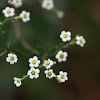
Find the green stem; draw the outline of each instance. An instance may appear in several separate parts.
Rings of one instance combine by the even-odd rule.
[[[20,16],[16,16],[16,17],[7,18],[2,22],[0,22],[0,25],[4,26],[5,23],[11,20],[12,20],[16,19],[14,20],[21,19],[21,17]]]
[[[39,69],[43,67],[43,64],[39,66]]]
[[[54,56],[59,50],[68,48],[70,46],[75,44],[76,42],[76,38],[72,40],[67,44],[65,44],[57,49],[54,53],[50,54],[49,57]]]
[[[51,11],[57,14],[59,13],[59,10],[55,9],[57,8],[52,8]]]
[[[59,49],[64,49],[69,47],[70,45],[74,45],[76,42],[76,38],[72,40],[67,44],[66,44]]]
[[[0,57],[6,53],[8,52],[6,50],[0,54]]]
[[[29,75],[25,75],[22,79],[21,77],[21,81],[27,78]]]
[[[21,77],[21,81],[27,78],[29,75],[25,75],[22,79]],[[40,68],[44,67],[42,63],[38,68],[40,69]],[[57,63],[54,61],[53,64],[54,65]]]
[[[0,22],[0,25],[2,25],[2,22]]]
[[[55,75],[55,77],[59,83],[61,83],[60,79],[56,76],[58,75]]]

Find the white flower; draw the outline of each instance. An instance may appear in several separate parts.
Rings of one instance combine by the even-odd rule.
[[[28,71],[27,76],[28,74],[30,79],[31,79],[35,78],[36,80],[39,76],[40,70],[38,69],[32,68]]]
[[[67,52],[63,52],[61,49],[56,55],[55,58],[58,59],[58,62],[66,61],[67,59],[68,53]]]
[[[20,18],[21,17],[23,22],[31,21],[30,20],[30,13],[25,11],[21,11],[23,12],[20,14]]]
[[[32,67],[38,67],[40,63],[40,59],[39,61],[37,56],[33,56],[35,57],[29,59],[29,64],[30,62],[29,66]]]
[[[61,38],[63,42],[70,41],[71,39],[71,32],[67,31],[69,32],[63,31],[62,31],[60,35],[60,39]]]
[[[8,0],[8,3],[13,5],[13,1],[15,0]]]
[[[43,66],[47,67],[46,68],[46,69],[50,69],[53,64],[53,61],[49,59],[48,60],[44,60],[44,62]]]
[[[18,87],[22,84],[20,79],[15,77],[14,78],[14,84]]]
[[[42,7],[43,8],[47,10],[51,10],[54,6],[53,0],[43,0]]]
[[[21,6],[22,6],[22,0],[9,0],[8,3],[13,5],[17,8]]]
[[[77,39],[76,44],[82,46],[80,47],[84,47],[84,45],[86,42],[86,41],[83,36],[77,36],[76,39],[76,41]]]
[[[11,53],[9,53],[7,58],[6,59],[7,62],[11,62],[9,63],[12,64],[16,63],[18,59],[16,55]]]
[[[57,13],[58,17],[59,19],[60,17],[60,19],[64,17],[64,12],[62,11],[60,11]]]
[[[67,79],[68,81],[67,72],[60,71],[59,74],[61,74],[57,76],[60,81],[61,82],[65,82]]]
[[[17,8],[21,6],[22,6],[22,0],[9,0],[8,3],[13,5]]]
[[[48,70],[45,70],[44,73],[45,73],[47,78],[51,79],[51,78],[55,77],[55,74],[54,74],[52,69]]]
[[[5,17],[10,17],[14,16],[15,12],[14,14],[15,10],[14,8],[7,7],[2,11]]]

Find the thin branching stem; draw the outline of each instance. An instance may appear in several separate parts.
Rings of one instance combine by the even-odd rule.
[[[7,54],[7,50],[6,50],[0,54],[0,57],[4,55],[6,52]]]
[[[59,50],[65,49],[72,45],[74,45],[76,42],[76,38],[72,40],[68,43],[66,44],[65,44],[60,47],[54,52],[48,55],[50,57],[54,56]]]
[[[16,17],[7,18],[2,22],[0,22],[0,25],[3,26],[4,26],[4,24],[8,22],[8,21],[20,19],[22,18],[20,16],[16,16]]]
[[[18,39],[22,45],[29,51],[34,54],[39,55],[39,51],[30,46],[27,42],[27,41],[24,40],[21,34],[19,23],[18,21],[14,21],[13,25],[15,32],[17,41]]]

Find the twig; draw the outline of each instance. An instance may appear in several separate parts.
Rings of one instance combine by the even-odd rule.
[[[5,51],[0,54],[0,57],[4,55],[7,51],[6,49]]]
[[[32,53],[36,54],[37,56],[39,53],[39,51],[31,47],[23,38],[20,31],[20,27],[18,21],[19,20],[15,21],[14,20],[13,25],[15,32],[17,41],[18,39],[22,45],[28,50]]]
[[[76,38],[75,38],[68,43],[60,47],[58,48],[60,49],[58,49],[53,53],[52,53],[49,55],[47,56],[52,57],[53,56],[60,50],[68,48],[70,46],[75,44],[76,42]]]
[[[15,16],[17,17],[7,18],[2,22],[0,22],[0,25],[3,26],[4,26],[5,23],[9,21],[14,20],[21,19],[21,17],[19,16]]]

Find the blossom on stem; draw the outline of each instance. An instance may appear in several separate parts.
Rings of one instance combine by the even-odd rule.
[[[47,78],[51,79],[56,76],[54,75],[56,74],[54,74],[52,69],[48,70],[45,70],[44,73],[45,73]]]
[[[47,67],[46,68],[46,69],[50,69],[53,64],[53,61],[49,59],[48,60],[44,60],[44,62],[43,66]]]
[[[47,10],[51,10],[54,6],[53,0],[43,0],[42,7],[43,8]]]
[[[21,79],[19,78],[14,77],[14,84],[18,87],[22,84],[21,81]]]
[[[23,22],[31,21],[30,20],[30,13],[25,11],[21,11],[23,12],[20,14],[20,18],[21,17]]]
[[[57,74],[57,76],[61,83],[67,81],[68,80],[67,73],[67,72],[60,71],[59,74],[58,76]]]
[[[77,39],[76,44],[82,46],[80,47],[84,47],[84,45],[86,42],[86,41],[83,36],[77,36],[76,39],[76,41]]]
[[[28,74],[30,79],[31,79],[35,78],[36,80],[39,76],[40,70],[38,69],[32,68],[28,71],[27,76]]]
[[[10,63],[11,64],[12,64],[16,63],[18,59],[17,56],[17,55],[10,53],[9,52],[7,59],[6,57],[6,61]]]
[[[13,8],[7,7],[2,11],[5,17],[11,17],[15,15],[15,9]]]
[[[8,0],[8,3],[13,5],[17,8],[21,6],[22,6],[22,0]]]
[[[67,31],[69,32],[63,31],[62,31],[60,35],[60,39],[61,38],[63,42],[70,41],[71,39],[71,32]]]
[[[57,14],[58,18],[60,18],[60,19],[64,17],[64,12],[63,11],[59,11]]]
[[[56,55],[55,58],[58,59],[58,62],[66,61],[67,59],[68,53],[67,52],[63,52],[61,49]]]
[[[39,61],[37,56],[33,56],[35,57],[29,59],[29,64],[30,62],[29,66],[32,67],[38,67],[40,63],[40,59]]]

